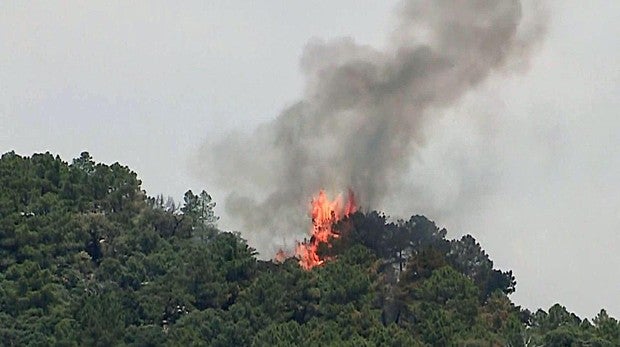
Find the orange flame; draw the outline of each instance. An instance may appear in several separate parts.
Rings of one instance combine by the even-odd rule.
[[[324,263],[325,259],[321,259],[317,252],[320,243],[325,243],[329,242],[330,237],[336,238],[340,235],[334,232],[333,227],[334,223],[338,222],[343,216],[348,216],[357,210],[355,196],[350,189],[348,199],[343,207],[342,197],[340,194],[335,200],[330,201],[325,193],[322,189],[317,196],[311,201],[311,214],[313,226],[311,232],[311,238],[302,242],[297,245],[295,253],[301,267],[307,270]]]
[[[274,261],[277,263],[282,263],[288,258],[288,254],[282,249],[279,249],[276,254],[274,258]]]

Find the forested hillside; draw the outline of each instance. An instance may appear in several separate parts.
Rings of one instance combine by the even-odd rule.
[[[354,213],[334,226],[341,236],[319,250],[329,261],[308,271],[301,268],[294,257],[280,263],[258,260],[255,250],[236,233],[218,230],[210,196],[204,191],[196,195],[189,190],[178,205],[170,199],[146,196],[135,173],[125,166],[95,163],[87,152],[69,163],[48,153],[24,157],[9,152],[0,158],[0,344],[7,346],[330,346],[620,346],[620,324],[603,310],[591,320],[579,318],[560,305],[533,312],[514,305],[509,297],[517,285],[511,271],[497,269],[477,241],[468,235],[456,240],[447,240],[445,231],[423,216],[414,215],[409,219],[391,223],[381,212]]]

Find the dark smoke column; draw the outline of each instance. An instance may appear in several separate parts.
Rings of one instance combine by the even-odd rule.
[[[322,188],[332,193],[346,192],[348,187],[355,191],[363,208],[378,208],[383,200],[390,195],[407,171],[411,155],[423,141],[422,125],[432,114],[455,103],[464,93],[478,85],[496,70],[508,70],[515,61],[527,60],[531,47],[540,40],[540,23],[533,23],[535,29],[522,27],[522,3],[516,0],[473,0],[463,1],[443,0],[404,1],[397,6],[398,21],[388,49],[382,51],[356,44],[351,38],[310,42],[303,53],[301,67],[306,79],[304,96],[299,102],[283,111],[276,119],[261,126],[251,135],[233,134],[217,143],[205,144],[199,158],[212,184],[231,188],[226,203],[227,213],[243,221],[245,237],[265,255],[270,255],[285,241],[304,238],[308,204],[312,196]]]

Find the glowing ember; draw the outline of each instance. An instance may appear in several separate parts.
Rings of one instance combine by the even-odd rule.
[[[274,258],[274,261],[278,263],[283,263],[288,257],[287,253],[282,249],[279,249]]]
[[[340,194],[335,200],[330,201],[325,193],[322,189],[312,201],[311,206],[311,214],[313,226],[311,232],[311,238],[302,242],[297,245],[295,253],[301,267],[308,270],[326,261],[317,254],[319,244],[328,242],[331,237],[336,238],[340,236],[333,231],[333,224],[340,220],[343,216],[347,216],[355,212],[357,208],[353,192],[349,190],[349,196],[344,206]]]

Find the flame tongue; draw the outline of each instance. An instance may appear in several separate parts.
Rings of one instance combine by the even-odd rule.
[[[334,223],[338,222],[343,216],[347,216],[355,212],[357,208],[353,192],[349,191],[348,199],[344,205],[340,195],[332,201],[329,200],[325,192],[321,190],[318,195],[311,202],[312,234],[310,239],[298,244],[296,248],[296,255],[299,260],[300,267],[308,270],[315,266],[320,265],[325,261],[317,253],[319,244],[328,242],[330,237],[337,238],[338,234],[334,232],[333,227]]]

